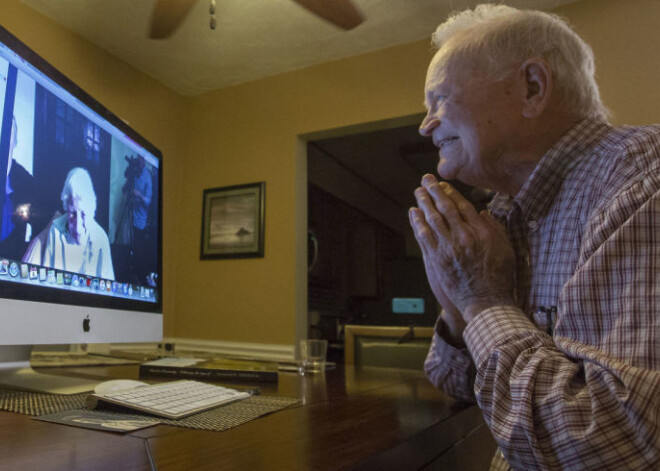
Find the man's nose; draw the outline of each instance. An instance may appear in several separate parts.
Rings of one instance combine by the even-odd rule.
[[[440,120],[429,112],[425,117],[420,125],[419,130],[420,135],[426,137],[430,137],[434,129],[438,127],[440,123]]]

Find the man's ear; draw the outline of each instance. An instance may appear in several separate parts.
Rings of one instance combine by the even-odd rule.
[[[520,76],[523,80],[526,87],[526,95],[523,100],[523,106],[522,113],[525,118],[534,118],[538,116],[547,108],[554,89],[554,80],[547,62],[541,59],[528,59],[520,68]]]

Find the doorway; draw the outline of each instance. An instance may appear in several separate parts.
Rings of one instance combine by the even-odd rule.
[[[421,254],[408,223],[408,209],[415,204],[413,193],[425,173],[435,173],[437,150],[429,139],[420,136],[416,124],[343,136],[307,141],[308,197],[308,336],[329,340],[329,361],[343,361],[343,329],[346,324],[417,326],[433,326],[439,310],[425,277]],[[394,299],[416,300],[418,312],[414,314],[392,308]]]
[[[408,221],[408,209],[416,204],[413,192],[419,185],[422,176],[427,173],[437,174],[438,151],[430,139],[420,136],[417,123],[335,137],[307,140],[308,285],[308,336],[327,339],[329,343],[328,360],[343,361],[344,325],[349,324],[399,326],[434,326],[440,308],[428,285],[421,255]],[[478,189],[452,180],[452,185],[479,210],[485,209],[491,197],[490,191]],[[408,118],[407,122],[420,122]]]

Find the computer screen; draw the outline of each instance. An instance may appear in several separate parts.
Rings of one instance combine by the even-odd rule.
[[[162,336],[162,287],[161,236],[162,155],[156,147],[0,26],[0,325],[0,357],[8,345],[159,341]]]

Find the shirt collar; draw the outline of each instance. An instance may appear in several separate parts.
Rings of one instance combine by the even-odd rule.
[[[593,145],[611,126],[604,120],[587,118],[577,123],[546,152],[520,190],[515,197],[502,193],[497,193],[493,199],[489,207],[492,214],[499,217],[505,217],[516,204],[521,210],[523,215],[529,219],[537,219],[545,213],[551,204],[565,177],[577,162],[588,156],[587,149]]]

